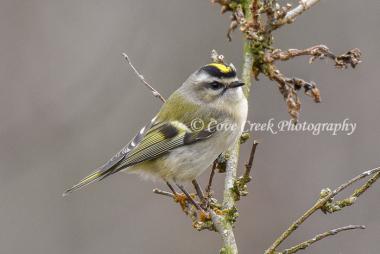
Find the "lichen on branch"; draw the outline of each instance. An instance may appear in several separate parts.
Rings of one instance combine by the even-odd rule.
[[[243,34],[246,42],[245,49],[249,51],[253,55],[253,60],[251,68],[253,76],[258,79],[260,73],[276,83],[283,98],[287,105],[288,111],[294,122],[297,122],[300,115],[301,107],[301,100],[298,93],[302,87],[306,95],[312,97],[315,102],[320,102],[321,98],[320,91],[315,82],[311,81],[305,81],[301,78],[297,77],[286,77],[275,64],[276,61],[284,61],[301,56],[310,56],[310,64],[316,59],[327,58],[333,60],[337,69],[345,69],[350,66],[354,69],[361,61],[361,52],[357,48],[350,50],[344,54],[337,56],[331,52],[327,46],[323,45],[318,45],[305,49],[294,49],[282,50],[273,47],[274,38],[272,34],[274,30],[286,24],[294,22],[295,18],[320,1],[316,0],[302,0],[298,6],[294,8],[287,2],[283,7],[275,0],[215,0],[211,2],[220,4],[222,13],[231,12],[231,22],[227,34],[228,39],[232,40],[231,33],[238,28]]]

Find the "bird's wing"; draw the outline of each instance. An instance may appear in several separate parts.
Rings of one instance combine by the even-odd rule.
[[[93,182],[98,181],[123,169],[141,162],[154,159],[178,147],[191,144],[208,138],[215,132],[215,126],[210,126],[206,129],[195,131],[190,130],[187,126],[177,121],[167,121],[156,123],[154,118],[151,123],[146,127],[145,127],[118,153],[114,156],[106,163],[91,174],[83,179],[78,183],[64,193],[64,195],[81,188]]]
[[[98,167],[97,171],[100,170],[104,171],[116,165],[117,164],[126,157],[126,155],[132,151],[141,141],[147,133],[155,124],[156,117],[154,117],[150,122],[150,123],[141,128],[139,132],[131,139],[129,143],[125,146],[107,162],[99,168]]]
[[[131,166],[144,161],[153,159],[158,157],[178,147],[191,144],[198,141],[206,139],[213,134],[213,129],[206,129],[199,131],[194,132],[190,130],[187,126],[179,122],[175,121],[165,122],[159,124],[151,129],[142,140],[138,146],[129,153],[126,157],[117,167],[123,168]]]

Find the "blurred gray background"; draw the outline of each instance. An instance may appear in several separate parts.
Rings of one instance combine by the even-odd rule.
[[[208,62],[210,49],[215,48],[240,69],[242,60],[241,34],[236,31],[230,44],[225,37],[229,16],[220,16],[218,5],[213,6],[206,0],[189,1],[87,0],[0,0],[0,253],[75,253],[85,254],[116,253],[216,253],[222,245],[218,235],[211,232],[197,232],[191,228],[191,222],[171,200],[151,193],[154,187],[166,188],[160,183],[145,182],[133,175],[120,174],[65,198],[61,196],[62,192],[118,151],[157,111],[161,105],[142,85],[120,55],[127,51],[139,71],[166,97],[180,85],[192,71]],[[319,61],[309,66],[305,57],[280,65],[284,74],[317,81],[322,94],[322,104],[314,104],[310,98],[303,96],[301,121],[316,122],[339,122],[347,118],[358,124],[355,134],[331,136],[328,132],[314,137],[309,133],[283,133],[275,135],[267,132],[255,132],[254,136],[261,140],[254,165],[250,194],[239,203],[240,217],[236,225],[236,236],[241,253],[261,253],[289,224],[315,201],[321,188],[337,186],[362,171],[380,165],[379,152],[380,128],[379,47],[380,1],[324,0],[292,24],[276,32],[276,46],[283,48],[303,48],[320,43],[327,44],[334,52],[341,53],[358,46],[363,52],[363,63],[354,70],[336,71],[331,62]],[[366,224],[366,231],[346,232],[315,245],[304,253],[379,253],[380,227],[380,184],[376,184],[352,207],[328,217],[319,212],[283,245],[288,246],[331,228],[352,224]],[[264,123],[273,117],[278,121],[289,118],[285,105],[274,84],[263,78],[252,86],[249,120]],[[221,189],[223,175],[216,175],[217,190]],[[247,158],[250,144],[243,146],[242,158]],[[204,186],[208,174],[200,179]]]

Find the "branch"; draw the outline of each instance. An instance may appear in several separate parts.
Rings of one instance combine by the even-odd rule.
[[[249,179],[249,181],[251,180],[251,176],[250,175],[253,164],[253,161],[254,159],[257,146],[259,143],[258,141],[254,140],[252,146],[249,159],[247,163],[245,165],[245,171],[243,177]]]
[[[237,170],[239,155],[240,146],[238,142],[237,143],[229,153],[229,159],[227,160],[226,169],[226,173],[224,186],[223,203],[223,209],[232,209],[235,205],[235,201],[233,193],[231,190],[234,186],[234,183],[236,179],[237,175]]]
[[[238,199],[239,201],[241,196],[245,196],[248,195],[248,189],[247,185],[251,180],[252,179],[251,174],[253,163],[257,146],[259,143],[255,140],[254,139],[251,149],[250,155],[248,160],[246,164],[245,165],[245,169],[243,175],[241,176],[235,181],[233,190],[234,192],[234,199],[238,201]]]
[[[320,197],[315,204],[300,217],[290,225],[288,229],[279,237],[275,240],[273,244],[265,251],[265,254],[272,254],[276,252],[277,247],[295,231],[303,223],[313,214],[320,209],[323,211],[325,205],[332,201],[333,198],[348,187],[360,180],[366,177],[373,175],[373,177],[368,180],[365,184],[354,192],[359,196],[371,187],[380,177],[380,167],[370,170],[366,171],[359,175],[353,178],[340,186],[333,191],[326,189],[322,189]]]
[[[237,254],[238,250],[232,226],[226,219],[224,215],[218,215],[215,211],[211,210],[210,213],[213,224],[217,232],[220,234],[223,241],[223,246],[220,251],[220,254]]]
[[[210,209],[211,219],[215,228],[220,235],[223,241],[223,246],[220,253],[237,254],[238,250],[233,230],[233,223],[235,222],[237,215],[235,204],[236,200],[234,191],[233,191],[235,184],[237,173],[239,155],[240,145],[239,139],[232,149],[227,153],[229,154],[228,159],[226,163],[226,174],[224,184],[224,189],[222,209],[223,209],[224,215],[217,214],[214,210]],[[251,68],[253,61],[253,57],[250,51],[246,49],[244,56],[244,60],[242,74],[242,78],[245,85],[245,94],[248,98],[249,88],[251,84]],[[250,42],[245,42],[246,45]]]
[[[134,66],[131,61],[129,57],[126,53],[122,53],[123,56],[126,60],[135,73],[145,86],[150,90],[151,90],[152,94],[157,98],[158,98],[164,103],[166,102],[165,98],[145,80],[145,79],[138,71]]]
[[[314,243],[318,241],[322,240],[330,236],[333,236],[341,232],[350,230],[361,229],[365,229],[365,225],[351,225],[347,226],[330,230],[321,234],[319,234],[314,237],[313,238],[296,245],[281,252],[277,253],[278,254],[292,254],[298,252],[299,250],[303,250],[309,247]]]
[[[259,2],[258,0],[252,0],[252,3],[250,7],[250,10],[252,14],[252,26],[255,31],[258,31],[261,27],[260,21],[259,18],[259,11],[260,7]]]
[[[354,69],[360,62],[361,53],[360,50],[356,48],[349,51],[339,56],[334,55],[325,45],[317,45],[303,50],[295,49],[291,49],[284,51],[277,49],[266,52],[263,59],[266,64],[265,74],[272,80],[276,81],[278,84],[279,90],[287,104],[289,113],[295,122],[297,121],[301,107],[300,99],[298,98],[297,91],[303,88],[306,95],[312,98],[318,104],[321,100],[319,90],[314,82],[307,82],[297,77],[289,78],[283,75],[274,64],[274,62],[279,60],[284,61],[300,56],[311,56],[310,63],[317,59],[322,59],[326,57],[333,60],[335,63],[335,68],[344,69],[351,65]]]
[[[345,53],[341,55],[337,56],[331,52],[327,46],[323,45],[316,45],[306,49],[288,49],[287,51],[283,51],[279,49],[276,49],[271,52],[266,52],[263,60],[267,63],[272,63],[278,60],[285,61],[300,56],[311,56],[309,63],[311,63],[316,59],[323,59],[326,57],[334,61],[335,63],[335,67],[341,69],[346,69],[349,65],[354,68],[361,62],[360,58],[361,54],[360,50],[356,48],[352,49]]]
[[[272,64],[278,60],[285,61],[298,56],[307,55],[311,56],[310,63],[317,58],[322,58],[326,57],[332,59],[335,63],[335,68],[344,69],[350,66],[354,68],[360,63],[361,51],[356,48],[351,50],[346,53],[339,56],[334,55],[325,45],[317,45],[303,50],[295,49],[291,49],[284,51],[273,48],[273,43],[274,39],[272,35],[273,30],[278,28],[287,23],[293,22],[295,18],[319,2],[319,0],[300,0],[300,4],[294,9],[289,2],[283,6],[279,5],[277,0],[212,0],[212,2],[221,4],[222,14],[228,11],[232,11],[232,17],[227,36],[231,41],[231,32],[238,27],[243,34],[245,39],[248,43],[245,45],[253,56],[254,60],[251,68],[256,81],[261,73],[278,83],[281,92],[288,106],[288,111],[294,122],[298,121],[301,103],[296,92],[302,85],[305,89],[305,93],[313,98],[315,102],[320,102],[320,94],[314,83],[304,81],[298,78],[288,78],[282,75],[277,68]]]
[[[238,141],[229,153],[229,157],[227,161],[223,200],[223,208],[229,210],[232,214],[229,219],[226,216],[222,217],[217,214],[212,210],[210,214],[214,225],[217,231],[221,235],[223,242],[223,246],[220,253],[237,254],[238,250],[236,243],[235,237],[233,231],[232,225],[237,216],[236,212],[234,194],[233,190],[235,179],[236,179],[238,163],[240,146],[240,142]],[[245,84],[244,89],[244,94],[248,99],[251,84],[253,59],[253,55],[250,49],[250,41],[246,40],[244,43],[244,50],[242,75],[242,79]],[[244,8],[247,9],[249,6],[248,0],[245,4]]]
[[[297,122],[301,108],[301,104],[300,100],[296,91],[299,90],[303,85],[305,88],[305,93],[313,88],[316,94],[315,101],[319,103],[319,92],[316,88],[314,84],[308,83],[298,78],[289,78],[285,76],[273,65],[270,67],[273,68],[268,71],[268,77],[272,80],[276,81],[278,85],[279,90],[283,97],[286,102],[288,108],[288,112],[292,118],[294,122]]]
[[[320,0],[300,0],[300,4],[294,8],[289,4],[280,7],[277,0],[211,0],[221,5],[222,14],[228,11],[232,11],[232,17],[227,36],[231,40],[230,34],[235,28],[239,27],[245,39],[244,48],[243,81],[247,84],[244,88],[244,93],[248,97],[250,90],[252,74],[258,80],[259,74],[263,74],[278,84],[278,88],[287,104],[289,113],[296,123],[299,115],[301,103],[297,93],[303,87],[305,94],[313,98],[315,102],[320,102],[320,93],[314,82],[308,82],[296,77],[292,78],[286,77],[273,63],[278,60],[285,61],[303,55],[311,56],[310,61],[326,57],[335,61],[335,67],[343,69],[349,66],[354,67],[360,62],[361,50],[353,49],[340,56],[335,56],[325,45],[318,45],[304,50],[292,49],[284,52],[273,47],[273,40],[272,31],[285,24],[293,22],[295,18],[316,4]],[[299,218],[266,250],[265,254],[274,254],[278,246],[286,239],[306,220],[319,209],[325,212],[334,212],[352,204],[358,196],[365,192],[380,176],[379,169],[375,169],[364,173],[344,184],[333,191],[328,189],[322,190],[319,200]],[[231,151],[232,157],[227,161],[224,198],[223,206],[233,210],[236,201],[240,196],[242,179],[234,180],[234,189],[229,189],[236,174],[237,156],[239,152],[239,144]],[[237,253],[236,244],[233,234],[231,224],[228,220],[221,224],[218,216],[211,214],[215,226],[222,236],[225,246],[222,250],[229,253]],[[348,198],[334,203],[333,197],[350,185],[363,178],[375,174],[367,183],[357,190]],[[350,226],[328,231],[285,251],[293,253],[319,240],[342,231],[356,228],[358,226]],[[251,153],[252,157],[256,148],[252,147]],[[247,165],[246,170],[249,176],[250,169]]]
[[[291,10],[286,13],[285,17],[282,17],[284,18],[278,20],[272,25],[274,29],[281,27],[282,25],[294,22],[295,18],[300,15],[304,12],[309,9],[314,5],[318,3],[321,0],[300,0],[298,6]]]
[[[350,181],[354,181],[352,183],[348,182],[347,184],[351,185],[353,183],[370,175],[374,174],[365,184],[355,190],[349,197],[339,201],[334,201],[333,198],[336,194],[332,196],[332,198],[320,209],[325,213],[332,213],[340,210],[345,207],[353,205],[359,196],[360,196],[374,184],[380,177],[380,170],[376,173],[371,172],[374,170],[370,170],[363,173],[359,175],[355,178]],[[327,188],[322,191],[326,193],[327,194],[331,192],[332,191]],[[340,188],[345,188],[349,186],[342,185]],[[339,191],[339,187],[338,189],[333,192]],[[375,171],[378,169],[374,169]]]
[[[232,190],[234,186],[234,182],[236,178],[237,172],[237,166],[239,154],[239,142],[237,142],[229,154],[229,159],[227,160],[226,173],[224,185],[223,204],[222,206],[223,210],[231,210],[235,208],[235,203],[234,196]],[[237,254],[238,250],[236,243],[232,226],[232,222],[228,220],[226,216],[219,215],[212,210],[210,211],[211,218],[216,230],[220,234],[223,241],[223,246],[220,253]]]
[[[228,39],[231,40],[230,34],[239,24],[240,28],[240,31],[246,34],[246,38],[249,40],[254,40],[259,38],[256,32],[257,32],[258,24],[257,16],[255,14],[255,22],[252,20],[251,22],[252,16],[252,12],[256,8],[250,9],[249,14],[244,12],[243,8],[240,4],[233,13],[233,16],[231,24],[227,34]]]
[[[153,193],[158,194],[169,197],[174,198],[175,196],[173,193],[165,191],[155,188],[154,190],[153,188]]]
[[[308,82],[302,79],[296,77],[290,78],[283,75],[279,70],[276,69],[270,74],[269,78],[277,82],[279,86],[279,89],[285,100],[286,100],[290,110],[292,109],[299,111],[300,107],[296,92],[302,88],[304,88],[305,94],[313,98],[316,103],[320,103],[320,93],[314,82]],[[290,101],[292,98],[294,102]],[[296,104],[298,105],[291,105]]]

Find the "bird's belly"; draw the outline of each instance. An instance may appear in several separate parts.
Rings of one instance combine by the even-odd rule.
[[[197,177],[208,168],[221,152],[217,149],[213,149],[207,142],[201,142],[190,147],[182,147],[174,150],[169,153],[166,158],[162,158],[162,177],[168,180],[173,180],[177,182],[181,182],[193,180]]]
[[[234,144],[241,135],[241,130],[230,130],[219,132],[214,136],[209,139],[186,146],[177,148],[162,156],[154,160],[146,161],[126,169],[127,172],[137,174],[144,178],[152,180],[163,179],[166,181],[185,182],[190,181],[196,178],[206,170],[220,154],[224,152]]]
[[[205,171],[221,153],[225,152],[230,146],[234,144],[237,139],[240,135],[240,130],[235,130],[233,131],[223,131],[218,133],[210,139],[203,141],[184,147],[180,147],[175,149],[168,154],[158,159],[156,163],[158,167],[157,173],[162,178],[169,181],[184,182],[193,180]]]

